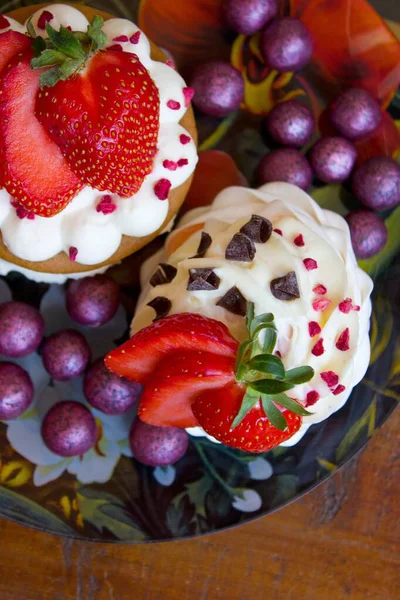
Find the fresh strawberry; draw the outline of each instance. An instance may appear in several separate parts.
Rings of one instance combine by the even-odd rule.
[[[109,353],[105,359],[105,364],[110,370],[123,377],[140,382],[145,381],[148,376],[152,376],[161,360],[176,353],[180,354],[197,350],[229,357],[234,357],[238,349],[238,343],[231,335],[227,327],[221,322],[195,314],[183,313],[166,317],[155,322],[140,331],[123,345]]]
[[[123,197],[130,197],[138,191],[144,179],[152,170],[157,147],[160,102],[158,89],[149,74],[136,55],[109,48],[100,51],[107,39],[101,31],[102,21],[98,16],[87,30],[87,38],[80,36],[62,27],[58,33],[48,24],[46,28],[52,47],[47,47],[32,63],[33,68],[52,67],[41,74],[41,88],[36,101],[36,115],[54,142],[58,145],[73,171],[81,181],[99,190],[111,192]]]
[[[192,410],[198,422],[206,432],[214,437],[225,445],[255,453],[265,452],[287,440],[300,428],[302,421],[301,416],[285,409],[281,412],[287,424],[284,431],[273,426],[266,415],[259,398],[236,427],[232,428],[233,422],[241,409],[244,396],[247,388],[238,382],[232,382],[224,387],[214,390],[208,390],[199,395],[192,404]]]
[[[70,169],[58,146],[52,142],[45,131],[35,117],[34,112],[35,97],[39,88],[39,74],[31,70],[30,63],[33,55],[30,49],[21,54],[15,55],[0,76],[0,105],[1,143],[5,163],[4,174],[4,186],[17,202],[30,212],[46,217],[50,217],[62,210],[83,186]]]
[[[141,419],[147,423],[160,426],[193,427],[198,424],[191,409],[192,402],[201,391],[210,390],[211,395],[214,390],[225,385],[234,378],[235,360],[234,358],[199,351],[182,354],[174,354],[166,358],[158,365],[145,387],[140,403],[138,414]]]

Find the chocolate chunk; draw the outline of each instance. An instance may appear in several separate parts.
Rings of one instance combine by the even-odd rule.
[[[226,249],[225,253],[225,257],[227,260],[247,262],[251,262],[254,258],[256,250],[253,242],[248,236],[243,233],[236,233],[233,237]]]
[[[196,269],[194,268],[189,270],[189,279],[187,287],[187,291],[202,291],[200,290],[210,291],[217,290],[220,284],[220,278],[216,275],[212,269],[202,268]]]
[[[272,233],[272,223],[267,219],[258,215],[252,215],[251,219],[240,229],[240,232],[244,234],[254,242],[257,243],[264,243],[268,241]]]
[[[158,296],[148,303],[146,304],[155,310],[157,316],[152,320],[155,321],[164,317],[167,316],[171,308],[171,302],[167,297]]]
[[[228,290],[224,296],[217,302],[217,305],[222,307],[234,314],[241,316],[245,316],[247,312],[247,301],[238,289],[238,288],[234,286]]]
[[[150,279],[150,284],[154,287],[168,283],[170,283],[175,277],[177,273],[177,269],[173,266],[166,263],[162,263],[158,266],[157,270]]]
[[[212,244],[212,240],[211,236],[207,233],[203,231],[202,230],[201,237],[201,238],[196,254],[190,258],[200,258],[204,257],[207,251],[211,245]]]
[[[293,300],[300,297],[296,274],[292,271],[281,277],[274,279],[270,282],[270,288],[272,293],[274,297],[280,300],[289,301]]]

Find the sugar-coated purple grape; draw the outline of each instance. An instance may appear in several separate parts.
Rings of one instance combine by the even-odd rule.
[[[264,156],[259,165],[257,171],[257,179],[260,184],[271,182],[286,182],[297,186],[304,190],[308,189],[312,181],[312,170],[306,158],[298,150],[290,148],[280,148],[269,153]]]
[[[244,81],[240,72],[228,62],[220,60],[216,60],[203,64],[196,68],[192,76],[190,83],[194,90],[193,103],[200,111],[208,115],[219,117],[225,117],[234,111],[239,109],[244,97]]]
[[[85,371],[91,360],[91,350],[89,345],[84,336],[78,331],[67,329],[55,333],[46,339],[44,343],[41,351],[44,367],[55,380],[66,381],[79,376]]]
[[[314,173],[317,178],[326,183],[339,183],[345,181],[350,175],[354,167],[357,157],[357,150],[354,144],[345,138],[341,137],[324,137],[317,141],[311,150],[310,155],[310,163]]]
[[[43,440],[47,447],[56,454],[65,457],[69,457],[81,455],[88,451],[96,444],[97,438],[97,426],[94,418],[90,411],[82,404],[78,402],[69,400],[59,402],[52,407],[45,416],[42,425],[41,432]]]
[[[262,29],[270,20],[276,16],[278,11],[277,0],[224,0],[223,9],[225,19],[228,25],[236,32],[246,35],[250,35]]]
[[[355,255],[361,259],[366,259],[375,255],[383,249],[387,241],[388,232],[385,224],[374,212],[367,210],[362,209],[351,211],[346,217],[350,230],[352,243]]]
[[[368,208],[379,211],[390,209],[400,204],[400,165],[394,160],[388,157],[383,156],[379,157],[373,157],[365,162],[355,170],[352,183],[353,191],[356,197]]]
[[[28,355],[37,349],[44,335],[44,321],[38,310],[34,307],[24,302],[10,301],[0,305],[0,353],[8,357],[20,357]]]
[[[261,36],[260,45],[261,52],[267,66],[282,72],[291,71],[297,72],[303,68],[309,61],[312,55],[313,47],[312,38],[309,31],[302,21],[298,19],[290,17],[282,17],[274,20],[266,26]]]
[[[83,386],[83,391],[88,402],[95,408],[109,415],[119,415],[124,413],[132,407],[136,403],[140,396],[142,391],[142,387],[139,383],[133,382],[118,376],[108,370],[104,364],[104,360],[101,358],[96,360],[85,375]]]
[[[311,140],[315,127],[315,119],[310,109],[300,101],[293,99],[276,105],[269,114],[266,120],[266,127],[267,131],[273,140],[284,146],[293,147],[300,147],[306,144]]]
[[[92,277],[86,277],[79,280],[71,281],[67,289],[66,296],[67,309],[72,319],[80,324],[88,326],[95,327],[103,325],[112,319],[118,308],[120,301],[120,289],[117,283],[111,278],[105,275],[97,275]]]
[[[337,98],[331,105],[329,111],[330,120],[338,132],[345,137],[354,141],[362,139],[374,131],[379,125],[382,119],[382,112],[379,104],[368,91],[361,88],[349,88],[340,94]]]
[[[33,401],[34,393],[33,385],[29,374],[22,368],[18,365],[8,362],[0,362],[0,420],[8,420],[17,418],[27,410]]]
[[[188,447],[188,435],[184,429],[173,427],[160,427],[147,424],[137,418],[134,422],[130,434],[130,446],[135,458],[140,462],[149,466],[165,466],[173,464],[185,455]]]

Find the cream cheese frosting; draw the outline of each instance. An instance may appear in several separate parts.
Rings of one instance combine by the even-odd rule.
[[[103,29],[108,39],[108,45],[119,43],[123,51],[136,54],[149,73],[159,90],[160,98],[160,123],[156,156],[152,171],[145,179],[139,191],[129,199],[111,195],[111,202],[117,206],[113,213],[102,212],[98,207],[104,196],[108,202],[110,194],[85,186],[62,212],[50,218],[36,216],[32,219],[12,205],[13,199],[4,188],[0,190],[0,227],[4,243],[13,254],[21,259],[35,262],[50,259],[63,250],[68,256],[70,247],[78,249],[77,261],[81,264],[93,265],[107,260],[120,246],[122,235],[143,237],[156,231],[164,222],[168,213],[168,200],[161,200],[155,195],[154,186],[159,179],[166,178],[171,182],[171,190],[179,187],[192,175],[197,162],[196,145],[188,133],[179,123],[188,108],[184,92],[186,83],[170,65],[151,60],[149,39],[130,20],[115,18],[105,22]],[[78,9],[62,4],[53,4],[34,13],[32,23],[38,35],[47,36],[45,29],[41,26],[40,18],[44,11],[49,11],[52,16],[50,23],[56,30],[62,25],[77,31],[85,31],[89,21]],[[27,28],[7,17],[9,24],[1,33],[11,29],[24,33]],[[168,169],[165,161],[181,162],[181,166],[175,170]],[[116,41],[116,38],[125,39],[129,41]]]
[[[256,190],[237,187],[227,188],[218,195],[211,206],[194,209],[184,216],[176,230],[171,233],[166,247],[189,226],[204,224],[167,258],[164,250],[144,264],[141,275],[143,290],[132,325],[132,334],[151,323],[155,315],[148,303],[159,295],[171,300],[171,313],[194,312],[222,321],[228,326],[233,336],[241,342],[246,336],[244,318],[216,305],[229,289],[236,286],[247,300],[254,303],[256,315],[267,312],[273,312],[278,332],[277,350],[280,354],[286,370],[307,364],[314,368],[316,374],[309,383],[297,386],[291,392],[312,414],[304,417],[301,429],[283,445],[291,445],[297,442],[312,424],[321,422],[344,405],[353,388],[362,378],[368,366],[370,354],[369,329],[372,281],[358,266],[352,247],[348,226],[340,215],[320,208],[306,193],[294,186],[284,183],[269,183]],[[274,230],[266,244],[255,243],[256,253],[252,262],[226,260],[225,251],[232,238],[250,218],[253,214],[271,220]],[[187,291],[189,269],[211,268],[220,280],[218,290]],[[296,274],[300,297],[290,301],[280,300],[272,294],[270,282],[292,271]],[[178,271],[172,282],[152,287],[148,280],[160,262],[172,264]],[[203,231],[211,235],[212,243],[203,258],[195,258]]]

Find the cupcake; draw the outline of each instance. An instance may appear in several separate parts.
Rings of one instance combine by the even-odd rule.
[[[322,209],[302,190],[287,183],[269,183],[256,190],[234,187],[222,191],[210,206],[192,210],[183,217],[177,229],[170,234],[162,251],[150,259],[142,269],[142,293],[131,329],[132,338],[105,358],[108,368],[121,375],[142,382],[145,387],[138,413],[142,420],[153,425],[186,427],[192,435],[206,435],[229,446],[252,452],[263,452],[281,444],[292,445],[298,442],[311,425],[322,421],[342,407],[368,367],[370,354],[369,331],[372,281],[357,265],[347,224],[340,215]]]
[[[84,6],[77,8],[63,4],[53,4],[46,7],[26,7],[3,16],[0,21],[0,62],[1,162],[4,167],[0,176],[0,272],[19,271],[34,279],[44,281],[61,281],[103,271],[139,249],[168,227],[185,198],[197,160],[195,122],[190,104],[192,91],[176,71],[171,61],[131,21],[116,18]]]

